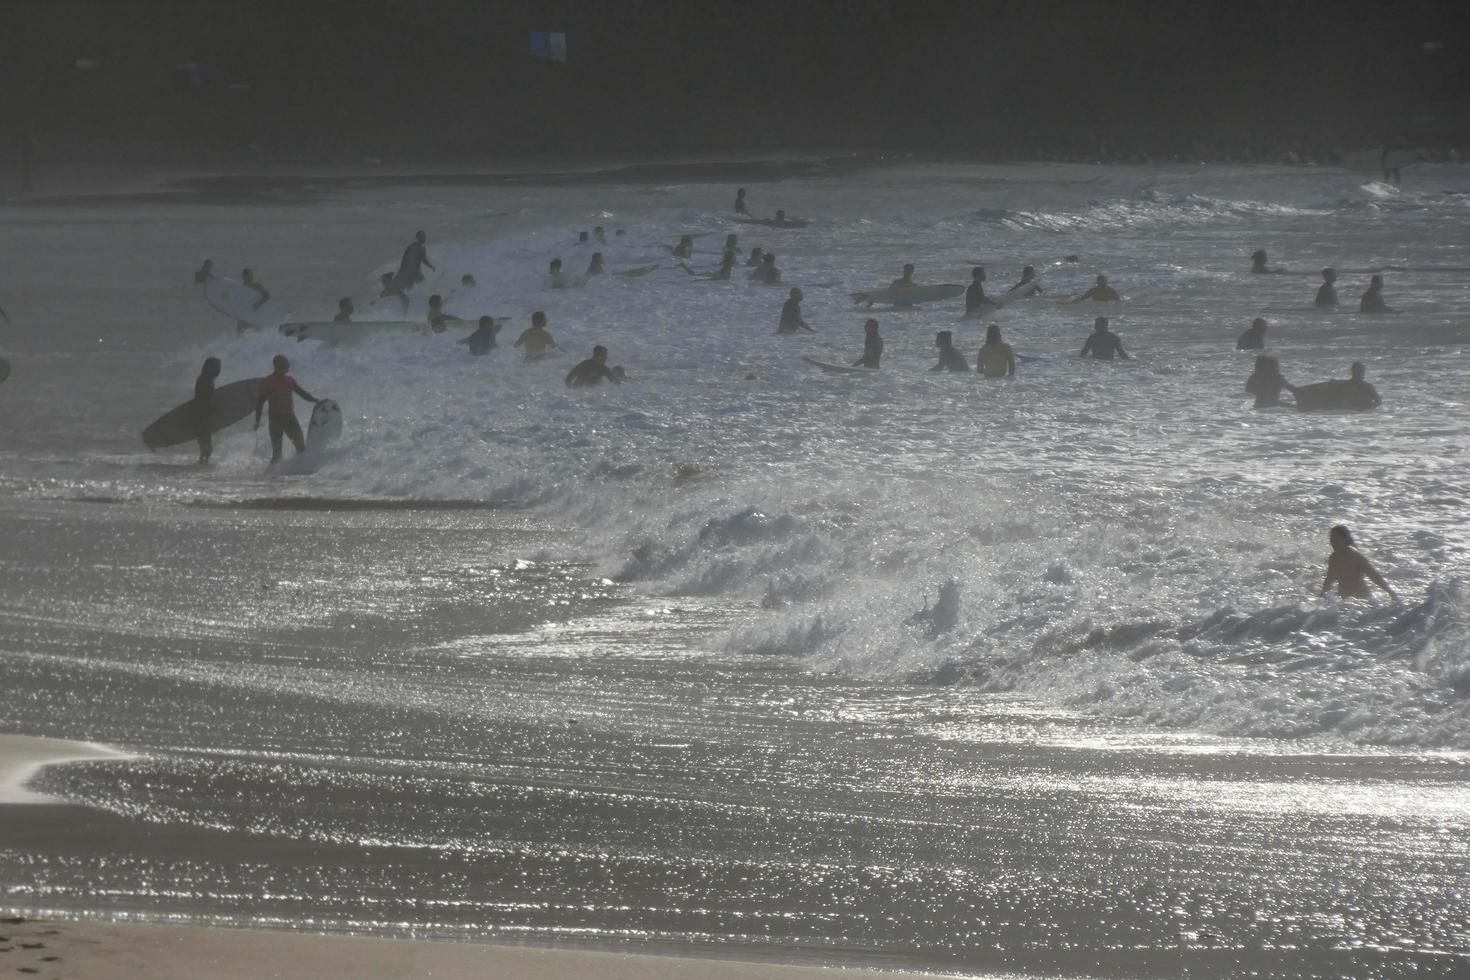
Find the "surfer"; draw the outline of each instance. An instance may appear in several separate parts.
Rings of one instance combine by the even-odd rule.
[[[972,281],[965,293],[965,316],[977,316],[984,307],[994,306],[994,303],[986,295],[983,284],[986,279],[986,273],[984,267],[977,266],[972,269]]]
[[[1332,552],[1329,557],[1320,594],[1324,598],[1335,582],[1342,598],[1370,598],[1371,592],[1364,580],[1366,578],[1381,589],[1392,599],[1398,599],[1393,590],[1365,557],[1355,549],[1352,534],[1345,525],[1336,525],[1330,529],[1329,536]]]
[[[219,358],[211,356],[205,359],[194,388],[193,410],[199,453],[198,464],[203,465],[209,463],[213,450],[210,418],[216,380],[221,372],[222,365]]]
[[[1280,268],[1272,268],[1268,267],[1268,256],[1264,248],[1251,253],[1252,266],[1250,272],[1254,274],[1278,274],[1285,271]]]
[[[929,369],[929,373],[936,373],[942,371],[953,373],[969,373],[969,366],[963,355],[952,344],[952,331],[945,330],[937,332],[935,343],[936,347],[939,351],[939,361],[935,366]]]
[[[414,240],[404,249],[396,279],[398,285],[405,291],[423,280],[422,268],[426,266],[430,269],[437,271],[427,255],[426,244],[426,234],[421,230],[416,232]]]
[[[1265,346],[1265,335],[1267,327],[1267,321],[1262,318],[1256,318],[1252,323],[1239,337],[1237,343],[1237,350],[1263,350]]]
[[[791,288],[789,298],[783,303],[776,333],[781,334],[793,334],[803,330],[810,332],[815,332],[802,318],[800,305],[805,296],[799,288]]]
[[[864,351],[861,357],[853,363],[853,366],[874,369],[879,369],[884,345],[883,339],[879,333],[879,324],[877,320],[870,318],[865,321]]]
[[[593,230],[593,238],[596,243],[603,244],[607,244],[604,227],[602,226],[595,226]]]
[[[762,264],[764,257],[764,251],[759,247],[752,247],[745,263],[746,267],[758,267]]]
[[[483,316],[479,318],[477,329],[467,337],[458,341],[458,344],[467,345],[470,354],[476,356],[484,356],[497,346],[496,336],[501,328],[490,316]]]
[[[1336,308],[1339,304],[1335,288],[1337,276],[1334,268],[1324,268],[1321,274],[1323,282],[1316,295],[1314,305],[1319,308]]]
[[[724,245],[724,250],[739,253],[738,235],[734,233],[729,233],[726,237]]]
[[[775,264],[776,257],[774,253],[764,252],[761,266],[749,275],[750,279],[764,285],[776,285],[780,283],[781,275],[779,268]]]
[[[1373,385],[1366,381],[1366,367],[1363,362],[1355,361],[1350,368],[1350,379],[1342,383],[1342,391],[1345,400],[1354,405],[1360,405],[1376,408],[1381,404],[1381,399]]]
[[[992,323],[988,328],[985,342],[977,353],[976,372],[987,378],[1010,377],[1015,375],[1016,361],[1012,347],[1003,341],[1000,326]]]
[[[299,395],[308,402],[316,403],[320,401],[300,387],[293,377],[289,375],[289,360],[283,355],[276,355],[273,359],[273,373],[261,380],[255,412],[255,430],[260,428],[262,410],[269,404],[269,432],[272,449],[271,465],[281,461],[283,436],[289,437],[298,455],[306,450],[306,443],[299,423],[295,417],[293,395]]]
[[[778,209],[775,214],[774,220],[775,226],[780,226],[786,224],[786,214],[784,210]]]
[[[1029,297],[1037,295],[1043,291],[1038,282],[1028,290],[1021,289],[1029,283],[1036,283],[1036,275],[1033,266],[1028,265],[1023,268],[1021,279],[1009,292],[1014,293],[1020,290],[1019,297]]]
[[[1121,301],[1121,296],[1109,285],[1105,275],[1097,275],[1095,285],[1073,302],[1091,301],[1098,302],[1116,302]]]
[[[402,285],[398,283],[393,273],[383,273],[380,277],[380,299],[392,298],[396,297],[401,301],[404,314],[408,313],[409,299]]]
[[[588,231],[584,230],[579,233],[577,245],[582,246],[587,246],[590,242],[590,236]]]
[[[692,257],[694,245],[692,235],[683,235],[677,244],[672,248],[672,255],[677,258],[684,259],[688,259]]]
[[[694,277],[709,280],[727,281],[731,278],[732,271],[738,259],[737,253],[731,249],[726,249],[720,264],[715,271],[706,273],[697,272],[686,263],[681,262],[680,266],[685,272]]]
[[[532,326],[521,333],[513,345],[516,349],[524,346],[527,360],[536,360],[542,358],[551,350],[562,351],[547,329],[547,318],[544,312],[538,311],[532,314]]]
[[[605,273],[603,252],[594,252],[591,257],[586,273],[588,277],[602,275]]]
[[[741,215],[750,216],[747,206],[746,201],[746,191],[743,187],[737,190],[734,207],[735,213]]]
[[[1284,390],[1295,393],[1296,389],[1281,375],[1279,359],[1263,354],[1257,356],[1252,374],[1248,378],[1245,383],[1245,392],[1255,397],[1254,409],[1281,406],[1281,395]]]
[[[204,284],[213,276],[213,261],[209,257],[203,260],[199,269],[194,272],[193,277],[193,282],[198,285]]]
[[[462,276],[460,282],[461,288],[477,288],[478,284],[474,276],[467,273]]]
[[[430,297],[427,315],[427,322],[431,331],[435,333],[442,333],[450,323],[462,323],[462,319],[447,313],[443,308],[443,300],[440,295],[435,294]]]
[[[242,271],[241,284],[257,293],[257,297],[251,307],[252,311],[259,311],[270,299],[270,294],[263,284],[256,280],[252,269],[247,268]],[[237,333],[242,334],[253,326],[243,320],[237,320]]]
[[[1107,317],[1098,317],[1095,321],[1093,334],[1088,336],[1080,353],[1083,358],[1090,355],[1095,359],[1112,360],[1116,356],[1124,360],[1130,359],[1126,353],[1119,337],[1109,330],[1109,322]]]
[[[607,367],[608,351],[603,345],[596,345],[593,349],[592,356],[576,364],[565,377],[566,387],[579,387],[595,385],[605,378],[613,383],[621,384],[625,376],[623,372]]]
[[[339,308],[337,314],[333,317],[333,322],[337,324],[346,324],[352,322],[352,317],[355,312],[354,306],[350,298],[344,297],[339,300]]]
[[[1386,305],[1382,295],[1384,281],[1382,275],[1372,275],[1368,289],[1362,294],[1359,313],[1381,314],[1393,312]]]
[[[890,289],[904,289],[915,288],[917,285],[913,278],[915,268],[913,264],[904,264],[902,275],[891,283]]]

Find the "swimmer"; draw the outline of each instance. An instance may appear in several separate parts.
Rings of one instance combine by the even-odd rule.
[[[774,253],[764,252],[762,258],[762,264],[748,278],[763,285],[778,285],[781,280],[781,273],[775,263],[776,257]]]
[[[986,273],[984,267],[978,266],[972,269],[972,281],[965,293],[965,316],[977,316],[982,310],[982,308],[996,305],[987,297],[983,285],[986,279]]]
[[[393,273],[383,273],[380,277],[380,299],[395,297],[400,300],[403,308],[403,314],[407,313],[409,305],[409,299],[404,289]]]
[[[1382,275],[1375,275],[1371,278],[1369,287],[1363,294],[1360,301],[1360,313],[1381,314],[1394,312],[1387,307],[1382,295],[1384,281]]]
[[[1364,580],[1366,578],[1381,589],[1392,599],[1398,598],[1392,589],[1366,558],[1355,549],[1352,534],[1345,525],[1336,525],[1328,532],[1332,551],[1328,559],[1320,595],[1325,597],[1335,582],[1340,596],[1344,598],[1370,598],[1371,592]]]
[[[1283,273],[1285,270],[1281,268],[1272,268],[1268,267],[1268,256],[1266,250],[1262,249],[1256,251],[1251,254],[1252,266],[1250,270],[1251,274],[1276,274]]]
[[[764,257],[764,251],[759,247],[752,247],[745,263],[746,267],[758,267],[762,264]]]
[[[344,324],[351,323],[353,314],[356,312],[352,301],[349,297],[339,298],[339,308],[337,314],[333,317],[333,322],[337,324]]]
[[[608,351],[604,346],[598,345],[593,348],[592,356],[574,366],[565,377],[566,387],[579,387],[595,385],[601,382],[604,378],[616,384],[621,384],[625,376],[621,370],[608,369],[607,362]]]
[[[871,318],[865,321],[864,328],[865,333],[863,354],[852,366],[874,369],[879,369],[884,345],[883,339],[879,333],[879,324],[877,320]]]
[[[815,332],[802,318],[800,305],[805,296],[799,288],[791,288],[789,298],[783,303],[776,333],[781,334],[793,334],[800,331]]]
[[[1281,406],[1281,393],[1286,390],[1295,393],[1295,389],[1282,375],[1278,358],[1262,354],[1257,356],[1253,372],[1245,382],[1245,392],[1255,397],[1254,409]]]
[[[443,333],[450,323],[463,323],[462,319],[452,315],[443,310],[443,300],[440,295],[435,294],[430,297],[427,315],[428,326],[433,333]]]
[[[1356,361],[1351,364],[1350,371],[1350,379],[1343,383],[1342,389],[1352,403],[1369,406],[1376,408],[1381,405],[1381,399],[1374,386],[1366,381],[1366,365],[1360,361]]]
[[[746,202],[746,191],[743,187],[737,190],[734,207],[735,213],[742,215],[749,216],[750,212],[748,210]]]
[[[549,282],[551,288],[565,288],[568,284],[562,269],[563,264],[561,258],[553,258],[549,264]]]
[[[577,245],[582,246],[587,246],[590,242],[590,237],[588,232],[584,230],[579,233]]]
[[[1106,276],[1098,274],[1094,286],[1079,297],[1074,302],[1090,301],[1099,302],[1116,302],[1121,301],[1121,297],[1108,283]]]
[[[953,373],[969,373],[969,366],[963,355],[952,344],[952,331],[946,330],[936,333],[935,347],[939,350],[939,361],[935,366],[929,369],[929,373],[935,373],[943,371]]]
[[[1256,318],[1252,323],[1239,337],[1237,343],[1237,350],[1263,350],[1265,346],[1265,335],[1267,328],[1267,321],[1262,318]]]
[[[532,326],[521,333],[513,345],[516,348],[524,347],[527,360],[536,360],[546,356],[550,350],[562,351],[547,329],[547,318],[545,312],[537,311],[532,315]]]
[[[604,226],[595,226],[593,229],[593,239],[596,243],[603,244],[607,244]]]
[[[467,345],[471,355],[478,356],[484,356],[497,346],[496,336],[501,328],[490,316],[481,316],[478,322],[477,329],[467,337],[458,341],[458,344]]]
[[[1094,359],[1113,360],[1115,355],[1123,360],[1130,359],[1124,350],[1120,338],[1109,330],[1109,322],[1107,317],[1099,317],[1095,319],[1094,333],[1087,338],[1079,356],[1086,357],[1090,354]]]
[[[1323,282],[1316,295],[1314,305],[1319,308],[1336,308],[1339,304],[1335,288],[1335,284],[1337,277],[1335,270],[1331,268],[1324,268],[1321,274]]]
[[[463,288],[477,288],[478,284],[474,276],[470,274],[465,274],[461,276],[460,285]]]
[[[987,378],[1014,377],[1016,369],[1016,360],[1011,346],[1003,341],[1000,326],[992,323],[988,328],[985,342],[977,353],[976,372]]]

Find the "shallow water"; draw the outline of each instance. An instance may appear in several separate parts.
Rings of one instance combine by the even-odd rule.
[[[700,230],[698,266],[715,262],[727,188],[694,183],[325,188],[318,203],[11,208],[0,245],[12,377],[0,389],[1,668],[14,695],[0,706],[0,728],[120,743],[148,759],[52,770],[45,789],[162,825],[229,830],[265,847],[260,862],[141,861],[0,851],[6,902],[463,935],[512,934],[810,948],[935,966],[1168,976],[1183,968],[1227,975],[1271,963],[1295,976],[1446,971],[1465,962],[1467,675],[1464,397],[1470,272],[1388,272],[1389,317],[1310,312],[1313,277],[1242,275],[1257,246],[1291,269],[1470,266],[1463,169],[1416,167],[1402,192],[1333,171],[912,166],[752,185],[753,204],[815,217],[805,231],[732,230],[777,251],[817,336],[772,337],[783,290],[692,281],[676,268],[551,292],[541,274],[553,254],[579,273],[578,228],[627,228],[630,243],[607,248],[613,270],[661,258],[659,242]],[[186,283],[204,253],[230,274],[246,260],[298,316],[324,316],[346,292],[367,306],[372,275],[422,226],[447,293],[464,270],[482,284],[457,310],[515,316],[504,343],[540,308],[571,352],[606,342],[630,384],[571,394],[559,382],[573,355],[535,365],[464,357],[449,337],[388,337],[336,349],[292,343],[293,372],[307,389],[343,404],[348,433],[326,458],[269,475],[249,429],[223,438],[212,470],[142,450],[135,433],[186,393],[203,355],[222,356],[226,380],[263,371],[281,338],[234,334]],[[961,281],[982,260],[999,294],[1027,261],[1061,294],[1105,271],[1127,300],[1113,311],[1032,300],[995,317],[1019,352],[1039,357],[1009,383],[927,375],[935,329],[951,329],[971,357],[984,327],[948,308],[878,312],[889,347],[878,377],[824,376],[798,359],[857,357],[863,317],[846,293],[890,280],[908,260],[924,281]],[[1369,416],[1253,412],[1239,391],[1252,359],[1233,340],[1263,310],[1290,380],[1323,380],[1364,359],[1386,405]],[[1347,522],[1405,600],[1395,605],[1315,600],[1329,524]],[[301,869],[265,846],[290,839],[389,849],[391,859]],[[1097,312],[1108,312],[1135,361],[1095,365],[1073,357]],[[936,638],[906,620],[951,577],[960,585],[960,626]],[[1355,302],[1362,275],[1344,275],[1339,294]]]

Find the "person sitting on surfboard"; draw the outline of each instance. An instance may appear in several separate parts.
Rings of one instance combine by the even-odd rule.
[[[1245,393],[1255,396],[1254,409],[1281,406],[1281,395],[1284,390],[1295,393],[1296,389],[1282,375],[1278,358],[1262,354],[1257,356],[1252,374],[1245,382]]]
[[[1112,360],[1116,356],[1124,360],[1129,359],[1118,336],[1110,332],[1108,317],[1098,317],[1095,321],[1095,331],[1086,340],[1079,356],[1086,357],[1090,355],[1096,359]]]
[[[1022,276],[1020,280],[1009,292],[1015,292],[1028,283],[1035,283],[1036,277],[1035,271],[1032,266],[1028,265],[1023,268]],[[1038,284],[1033,285],[1031,289],[1022,291],[1020,295],[1026,297],[1034,296],[1042,292],[1042,287]]]
[[[865,321],[864,328],[865,333],[863,354],[852,366],[874,369],[879,369],[884,343],[879,333],[879,324],[877,320],[871,318]]]
[[[210,417],[215,388],[215,382],[221,371],[222,365],[219,358],[211,356],[205,359],[194,389],[193,411],[196,428],[196,436],[200,452],[198,462],[200,466],[209,463],[213,450]]]
[[[759,247],[752,247],[745,263],[746,267],[759,267],[762,263],[764,259],[764,251]]]
[[[339,309],[332,321],[337,324],[344,324],[351,323],[355,309],[352,300],[347,297],[339,299]]]
[[[566,387],[580,387],[594,385],[605,379],[620,385],[624,378],[624,373],[608,368],[607,363],[608,351],[603,345],[596,345],[593,349],[592,356],[574,366],[565,377]]]
[[[537,311],[532,315],[532,326],[520,334],[512,347],[525,347],[527,360],[535,360],[545,356],[549,350],[562,350],[556,343],[547,329],[547,318],[545,312]]]
[[[467,345],[470,354],[476,356],[488,355],[490,351],[496,347],[496,336],[501,328],[490,316],[483,316],[479,318],[477,329],[467,337],[458,341],[458,344]]]
[[[1011,346],[1003,341],[999,324],[991,324],[988,328],[985,342],[977,353],[976,372],[987,378],[993,378],[1014,376],[1016,368],[1015,356]]]
[[[672,255],[677,258],[687,259],[692,257],[694,245],[692,235],[683,235],[677,244],[672,248]]]
[[[1339,304],[1335,288],[1335,284],[1337,277],[1335,270],[1331,268],[1324,268],[1321,274],[1323,282],[1316,295],[1314,305],[1319,308],[1336,308]]]
[[[1333,584],[1337,583],[1339,595],[1344,598],[1370,598],[1371,593],[1364,579],[1369,579],[1392,599],[1398,598],[1392,589],[1366,558],[1356,550],[1350,530],[1345,525],[1336,525],[1330,529],[1329,536],[1332,552],[1328,560],[1320,595],[1325,597]]]
[[[304,453],[306,442],[298,421],[295,417],[293,395],[299,395],[308,402],[317,403],[321,400],[307,393],[288,373],[290,365],[288,358],[277,354],[273,359],[273,373],[260,381],[254,424],[256,431],[260,427],[262,411],[269,404],[269,432],[272,449],[272,466],[281,460],[283,436],[289,437],[297,454]]]
[[[426,244],[426,234],[421,230],[415,233],[415,239],[404,250],[396,278],[398,286],[405,291],[423,280],[422,268],[426,265],[429,269],[437,271],[427,255]]]
[[[1117,302],[1121,300],[1121,296],[1109,285],[1105,275],[1097,275],[1095,285],[1079,297],[1076,302],[1088,301],[1101,302]]]
[[[1256,318],[1252,323],[1239,337],[1237,343],[1237,350],[1262,350],[1265,346],[1265,335],[1267,327],[1267,321],[1262,318]]]
[[[965,293],[965,316],[975,316],[985,307],[994,305],[985,293],[983,284],[986,279],[985,267],[977,266],[972,269],[972,281]]]
[[[749,216],[750,213],[747,208],[746,201],[746,191],[743,187],[737,190],[734,207],[735,213],[742,215]]]
[[[799,288],[791,288],[789,298],[783,303],[776,333],[781,334],[793,334],[803,330],[810,332],[816,332],[802,319],[800,305],[805,296]]]
[[[891,289],[902,289],[915,288],[917,285],[913,278],[915,268],[913,264],[904,264],[903,271],[901,277],[893,281],[890,286]]]
[[[590,277],[605,274],[604,259],[603,253],[599,252],[594,252],[589,263],[586,275]]]
[[[1382,275],[1375,275],[1371,278],[1369,287],[1363,294],[1360,301],[1360,312],[1374,314],[1388,313],[1392,311],[1387,307],[1382,295],[1384,281]]]
[[[942,371],[953,373],[969,373],[969,366],[963,355],[952,344],[952,331],[946,330],[937,332],[935,344],[939,351],[939,361],[935,366],[929,369],[929,373],[936,373]]]
[[[764,285],[775,285],[780,283],[781,275],[779,268],[775,264],[776,257],[774,253],[764,252],[762,259],[762,265],[748,276],[752,280]]]
[[[442,333],[450,323],[459,323],[463,322],[461,318],[449,314],[443,310],[443,300],[440,295],[435,294],[430,297],[427,318],[428,326],[433,333]]]
[[[205,284],[213,275],[213,261],[209,258],[205,258],[200,267],[193,275],[193,282],[200,285]]]

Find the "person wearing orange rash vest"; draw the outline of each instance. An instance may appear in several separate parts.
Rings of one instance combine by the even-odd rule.
[[[321,400],[302,389],[292,376],[288,374],[290,363],[284,355],[276,355],[273,360],[273,373],[261,380],[255,414],[255,429],[260,429],[262,410],[269,406],[269,432],[272,449],[271,465],[281,461],[283,436],[289,437],[298,455],[306,450],[305,438],[294,412],[293,394],[315,404]]]

